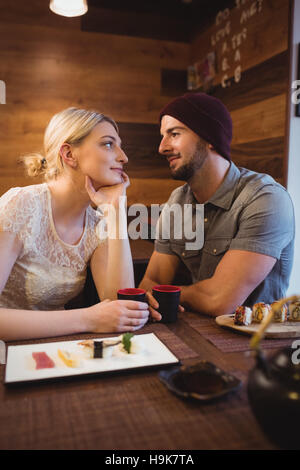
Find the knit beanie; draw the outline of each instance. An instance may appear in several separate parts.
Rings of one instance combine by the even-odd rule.
[[[218,153],[228,160],[230,160],[230,146],[232,138],[232,120],[229,112],[220,100],[204,93],[186,93],[167,104],[160,112],[160,121],[165,114],[173,117],[184,124],[207,142],[211,144]]]

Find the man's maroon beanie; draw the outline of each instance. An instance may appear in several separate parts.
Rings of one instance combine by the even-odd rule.
[[[187,93],[182,96],[175,99],[166,105],[160,112],[160,121],[165,114],[173,117],[184,124],[207,142],[211,144],[218,153],[228,160],[230,160],[230,146],[232,138],[232,120],[229,112],[220,100],[204,93]]]

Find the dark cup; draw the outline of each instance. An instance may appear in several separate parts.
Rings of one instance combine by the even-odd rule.
[[[124,288],[126,289],[121,289],[117,291],[117,296],[119,300],[131,300],[143,302],[147,302],[146,297],[146,291],[142,289],[134,288]]]
[[[158,311],[162,316],[161,322],[166,323],[172,323],[177,320],[181,289],[177,286],[165,285],[157,285],[152,288],[152,294],[157,301],[158,301],[159,305]]]

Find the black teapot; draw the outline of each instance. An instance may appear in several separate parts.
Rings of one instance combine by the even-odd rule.
[[[272,311],[257,333],[252,337],[251,346],[255,349],[256,355],[256,366],[249,372],[248,387],[248,399],[253,412],[258,422],[265,433],[278,447],[288,449],[300,449],[300,342],[292,344],[297,348],[290,347],[282,349],[275,353],[271,358],[267,359],[259,348],[259,344],[268,325],[276,312],[285,302],[299,300],[299,296],[294,296],[289,298],[280,300],[278,307],[272,309]],[[297,347],[299,351],[298,355]]]

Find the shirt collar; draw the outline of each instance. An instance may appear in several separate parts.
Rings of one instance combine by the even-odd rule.
[[[225,177],[223,181],[217,190],[213,195],[207,202],[213,204],[226,210],[230,209],[236,190],[236,188],[240,178],[240,171],[235,164],[231,160],[230,166]]]
[[[228,210],[230,207],[235,194],[236,188],[240,178],[240,171],[235,164],[231,160],[230,166],[223,181],[217,190],[209,200],[205,204],[209,203],[224,209]],[[188,184],[185,184],[183,188],[188,200],[187,202],[193,203],[197,203],[197,202]]]

